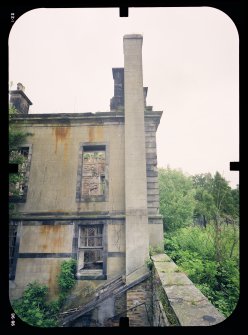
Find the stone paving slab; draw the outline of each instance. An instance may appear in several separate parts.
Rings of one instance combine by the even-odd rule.
[[[169,301],[183,301],[181,300],[187,301],[193,304],[196,302],[203,301],[208,302],[207,298],[201,293],[199,289],[196,288],[192,282],[190,283],[192,284],[180,285],[163,286],[166,292],[167,298],[168,296]]]
[[[171,302],[171,305],[178,318],[180,322],[181,326],[208,326],[216,324],[225,320],[216,309],[215,307],[205,300],[194,304],[190,302],[182,300],[183,301],[177,301]]]
[[[179,272],[179,269],[177,265],[173,262],[155,262],[156,266],[155,264],[157,270],[158,270],[160,274],[164,273]]]
[[[170,286],[177,285],[175,286],[182,285],[192,285],[192,283],[190,279],[183,273],[179,272],[167,272],[165,273],[160,273],[159,275],[163,286]]]
[[[154,262],[172,262],[171,258],[168,255],[164,254],[158,254],[151,256],[151,257]]]

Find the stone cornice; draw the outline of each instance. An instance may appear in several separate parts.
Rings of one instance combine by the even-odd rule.
[[[12,215],[11,220],[23,220],[27,221],[40,220],[90,220],[109,219],[116,220],[121,219],[125,219],[126,216],[124,211],[119,211],[121,212],[78,212],[80,213],[72,212],[32,212],[28,213],[20,212],[15,215]],[[162,217],[160,214],[156,215],[150,215],[148,214],[149,219],[161,219]]]
[[[57,125],[61,124],[63,126],[68,125],[85,123],[86,124],[95,124],[118,123],[124,123],[124,112],[99,112],[95,113],[67,113],[45,114],[19,114],[14,117],[10,122],[16,124],[34,125],[38,124],[39,125],[58,124]],[[163,111],[145,111],[145,120],[152,119],[153,122],[159,124]]]

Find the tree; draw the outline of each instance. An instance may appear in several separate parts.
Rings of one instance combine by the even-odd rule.
[[[239,295],[239,189],[232,190],[225,179],[217,171],[213,177],[210,173],[196,175],[191,177],[187,177],[178,171],[167,169],[159,169],[159,176],[160,202],[160,211],[163,215],[169,232],[165,238],[165,250],[180,267],[186,272],[189,277],[218,309],[225,315],[228,316],[232,313],[237,303]],[[185,201],[190,199],[184,198],[184,205],[189,206],[187,210],[182,206],[178,212],[178,200],[186,189],[189,195],[193,195],[194,201]],[[201,225],[185,225],[186,222],[190,222],[190,214],[187,219],[181,214],[188,213],[193,210],[195,221]]]
[[[160,206],[160,212],[163,216],[164,224],[166,230],[171,231],[188,225],[192,223],[193,218],[193,214],[195,206],[195,201],[194,197],[195,193],[192,182],[190,177],[185,176],[182,171],[168,168],[167,169],[161,168],[159,171],[159,184]]]
[[[207,174],[199,174],[192,176],[192,179],[193,185],[195,189],[195,196],[196,204],[194,212],[194,217],[197,222],[198,223],[206,228],[207,223],[211,219],[214,208],[214,199],[211,192],[212,184],[212,177],[210,173],[205,173]]]
[[[231,222],[233,217],[239,217],[239,192],[238,187],[236,190],[232,190],[227,181],[221,176],[219,172],[216,172],[213,178],[210,173],[194,175],[192,178],[193,184],[196,191],[195,197],[196,203],[194,214],[197,221],[205,227],[208,222],[215,220],[219,217],[225,218],[226,223]]]
[[[210,173],[192,176],[193,183],[196,190],[196,205],[194,214],[198,223],[201,223],[203,217],[203,226],[206,228],[207,223],[212,225],[213,229],[212,231],[215,247],[215,260],[219,265],[227,255],[225,249],[226,248],[225,241],[225,233],[224,224],[231,224],[233,228],[231,231],[232,247],[228,246],[230,249],[230,255],[232,255],[234,247],[238,244],[237,230],[239,207],[239,195],[238,189],[232,190],[227,181],[223,178],[219,172],[216,172],[213,178]]]

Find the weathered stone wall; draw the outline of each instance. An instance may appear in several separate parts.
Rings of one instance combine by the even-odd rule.
[[[20,232],[19,250],[17,255],[15,280],[10,281],[10,295],[11,299],[20,297],[27,284],[33,280],[37,280],[50,286],[50,296],[55,297],[57,290],[56,277],[59,271],[59,266],[64,259],[77,258],[77,248],[74,244],[74,229],[73,222],[77,222],[79,218],[86,220],[99,222],[101,216],[107,224],[106,248],[107,252],[106,267],[107,280],[125,272],[126,250],[125,239],[124,192],[124,147],[123,138],[124,134],[123,115],[115,122],[112,118],[104,124],[96,125],[80,122],[75,117],[68,126],[61,115],[56,117],[30,115],[26,117],[21,116],[18,125],[25,130],[34,134],[28,138],[28,142],[32,147],[32,157],[29,178],[27,198],[26,202],[18,204],[19,215],[18,219],[23,220]],[[106,143],[109,151],[109,160],[108,164],[109,180],[108,201],[102,202],[76,202],[76,194],[77,172],[79,156],[79,147],[81,142],[94,143]],[[155,246],[161,241],[162,231],[161,218],[154,214],[149,217],[149,228],[150,244]],[[147,165],[152,166],[157,162],[148,160]],[[155,186],[155,193],[157,186],[148,181],[148,185]]]
[[[155,327],[163,327],[170,326],[170,324],[167,317],[165,312],[161,301],[155,293],[154,292],[153,299],[153,312],[152,325]]]
[[[105,241],[106,259],[106,276],[110,278],[125,271],[125,260],[124,197],[124,126],[123,117],[119,118],[112,114],[102,113],[100,117],[93,114],[85,115],[81,114],[73,115],[21,115],[13,122],[24,131],[34,134],[28,137],[27,142],[32,148],[32,156],[29,175],[28,189],[26,202],[18,204],[18,219],[22,219],[23,225],[20,230],[19,248],[17,255],[15,279],[10,281],[10,299],[19,297],[29,282],[36,280],[49,285],[52,297],[56,292],[56,276],[59,271],[59,266],[63,259],[77,258],[77,247],[74,242],[74,223],[79,219],[99,222],[101,216],[106,218],[105,223],[108,227]],[[82,153],[80,149],[83,143],[94,145],[101,143],[106,146],[107,159],[106,166],[106,174],[108,174],[107,187],[108,191],[104,201],[77,201],[76,197],[79,173],[78,169]],[[106,221],[112,214],[114,216],[113,220]],[[119,221],[116,217],[120,213],[122,217]]]
[[[113,299],[112,301],[110,298],[109,302],[107,299],[102,305],[106,310],[106,304],[110,303],[108,307],[107,307],[109,312],[107,316],[105,313],[105,317],[102,321],[101,326],[108,327],[119,327],[120,325],[120,319],[121,317],[125,317],[127,313],[126,311],[127,305],[126,293],[123,294]],[[99,316],[99,310],[97,307],[97,313]],[[111,312],[115,315],[111,317]],[[114,307],[113,305],[113,300],[114,302]],[[96,314],[96,311],[93,312]],[[101,309],[100,312],[101,314]]]
[[[45,258],[19,258],[17,262],[16,273],[16,279],[10,282],[10,287],[9,296],[10,300],[19,298],[22,294],[28,283],[36,280],[40,283],[47,285],[49,285],[49,294],[50,298],[57,298],[58,291],[57,284],[57,274],[59,273],[61,262],[69,258],[56,258],[49,257]]]
[[[73,228],[73,224],[69,225],[46,225],[32,226],[30,225],[26,226],[22,226],[21,230],[19,254],[28,253],[72,253],[72,246]]]
[[[125,220],[108,220],[108,236],[107,240],[108,248],[107,271],[108,279],[114,278],[118,275],[121,275],[125,273]]]
[[[38,220],[34,221],[31,220],[27,221],[23,221],[19,228],[19,235],[18,248],[16,256],[16,261],[15,280],[10,280],[10,299],[19,298],[28,283],[35,280],[49,286],[51,297],[55,297],[57,293],[57,282],[56,278],[60,269],[60,265],[63,260],[72,258],[77,259],[77,241],[75,244],[75,233],[76,225],[84,221],[80,220]],[[110,279],[125,273],[125,232],[124,219],[112,220],[87,220],[85,221],[92,224],[99,221],[106,225],[106,238],[104,245],[107,253],[105,261],[106,263],[106,279]],[[98,285],[100,284],[101,280],[98,280]],[[87,278],[83,281],[87,282]]]
[[[150,216],[148,220],[149,226],[148,224],[149,238],[149,244],[150,246],[156,248],[161,248],[159,249],[163,250],[163,222],[161,217],[159,216]]]
[[[125,235],[124,148],[124,113],[113,113],[100,113],[101,115],[90,114],[85,116],[81,114],[73,115],[19,115],[13,122],[24,131],[31,132],[33,136],[28,137],[27,143],[32,149],[32,157],[30,166],[27,197],[26,202],[18,204],[18,215],[15,219],[23,223],[20,232],[19,250],[17,255],[15,279],[10,281],[10,295],[11,299],[19,297],[29,282],[37,280],[50,286],[50,296],[54,297],[57,291],[56,280],[60,264],[65,259],[76,258],[76,249],[73,232],[73,223],[81,219],[98,222],[103,218],[107,226],[106,247],[106,270],[107,280],[125,272],[126,252]],[[80,147],[81,143],[96,144],[105,144],[107,148],[108,194],[106,201],[77,201],[76,196],[78,177],[78,165],[81,156]],[[162,235],[161,217],[154,214],[149,217],[148,231],[151,245],[157,245]],[[146,119],[156,119],[158,124],[161,112],[154,112],[154,115],[146,114]],[[150,167],[157,163],[146,158]]]
[[[154,263],[154,276],[153,280],[154,296],[155,300],[159,300],[162,305],[168,322],[170,326],[210,326],[221,322],[225,320],[224,316],[218,311],[189,279],[185,274],[181,272],[175,263],[165,254],[159,254],[151,257]],[[156,326],[157,321],[157,317],[154,321],[154,326]]]
[[[146,154],[146,163],[147,185],[147,196],[148,214],[159,214],[159,192],[158,183],[157,160],[156,137],[156,125],[151,121],[145,123],[145,132]]]
[[[127,302],[127,297],[126,292],[121,295],[120,295],[115,298],[115,315],[118,315],[118,319],[117,317],[118,321],[121,316],[124,317],[126,316]]]
[[[159,213],[159,191],[158,180],[157,159],[156,136],[157,124],[153,121],[149,119],[146,119],[145,126],[145,132],[146,154],[146,163],[147,185],[147,205],[149,217],[149,242],[150,246],[155,247],[163,247],[163,223],[161,215]],[[145,114],[153,112],[146,111]]]
[[[137,285],[127,291],[127,317],[129,317],[129,327],[147,327],[152,326],[153,309],[152,308],[152,282],[150,278]]]
[[[98,212],[108,211],[113,212],[123,212],[125,208],[124,201],[124,125],[114,121],[108,122],[101,121],[99,125],[97,119],[90,124],[85,122],[85,119],[81,122],[65,121],[62,116],[55,118],[49,124],[49,118],[44,116],[39,116],[33,118],[29,116],[18,122],[18,126],[24,131],[30,132],[34,136],[29,136],[27,142],[32,145],[33,150],[29,180],[27,199],[25,203],[18,205],[19,211],[27,213],[32,212],[61,213]],[[76,197],[79,159],[81,159],[80,152],[80,143],[97,144],[105,144],[107,147],[109,160],[106,167],[109,176],[108,185],[108,195],[106,201],[76,201]]]

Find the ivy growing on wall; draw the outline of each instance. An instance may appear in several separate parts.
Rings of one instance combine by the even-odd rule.
[[[59,302],[60,306],[62,305],[71,289],[73,288],[76,282],[75,278],[76,268],[76,262],[73,258],[69,260],[63,261],[61,264],[61,268],[60,272],[58,276],[59,298]]]

